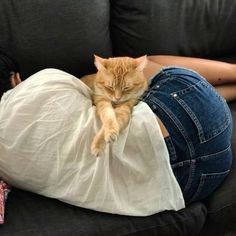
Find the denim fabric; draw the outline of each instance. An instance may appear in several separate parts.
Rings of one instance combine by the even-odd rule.
[[[229,172],[232,161],[231,141],[232,131],[232,121],[231,114],[226,102],[206,80],[194,71],[179,67],[166,67],[161,70],[151,81],[149,88],[145,93],[142,100],[148,104],[155,114],[159,117],[166,127],[170,135],[165,138],[166,144],[169,152],[171,165],[176,178],[182,190],[186,204],[206,198],[210,194],[217,188]]]

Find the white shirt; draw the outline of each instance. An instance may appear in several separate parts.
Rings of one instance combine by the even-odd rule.
[[[54,69],[46,69],[35,74],[4,95],[0,104],[0,176],[10,184],[17,187],[78,206],[99,211],[125,215],[143,216],[150,215],[165,210],[178,210],[185,207],[181,190],[173,174],[169,161],[168,151],[155,116],[147,104],[141,102],[134,108],[130,122],[127,128],[121,132],[117,141],[107,145],[104,154],[98,158],[94,157],[91,153],[90,148],[93,137],[101,125],[91,101],[90,89],[81,81],[68,73]]]

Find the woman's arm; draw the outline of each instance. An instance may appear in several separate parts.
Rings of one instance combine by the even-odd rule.
[[[20,74],[17,72],[12,72],[10,78],[10,80],[12,88],[13,88],[18,85],[18,84],[22,82],[21,77],[20,79]]]
[[[149,56],[148,58],[149,60],[162,65],[167,66],[173,65],[178,66],[182,66],[191,69],[195,70],[208,80],[212,85],[216,85],[230,83],[235,83],[236,81],[236,64],[233,64],[225,62],[213,60],[189,57],[175,56],[162,55],[159,55],[155,56]]]
[[[218,91],[228,101],[236,100],[236,64],[232,64],[230,63],[212,60],[198,58],[177,56],[159,55],[154,56],[148,56],[148,62],[147,67],[144,73],[147,78],[159,71],[161,67],[166,66],[182,66],[194,70],[200,74],[208,80]]]

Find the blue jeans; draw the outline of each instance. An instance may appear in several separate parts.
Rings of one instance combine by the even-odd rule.
[[[165,138],[166,143],[169,153],[171,165],[175,176],[181,188],[186,204],[206,198],[210,194],[217,188],[229,172],[232,161],[231,141],[232,131],[232,121],[231,114],[226,102],[206,80],[194,71],[178,67],[166,67],[161,70],[151,81],[149,88],[145,93],[142,100],[148,104],[155,114],[159,117],[166,127],[170,135]]]

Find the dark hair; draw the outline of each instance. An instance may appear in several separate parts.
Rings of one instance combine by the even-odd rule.
[[[12,72],[18,72],[18,67],[15,61],[6,53],[1,50],[0,51],[0,99],[3,94],[3,93],[12,88],[11,82],[10,81],[10,77]]]

